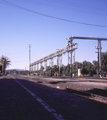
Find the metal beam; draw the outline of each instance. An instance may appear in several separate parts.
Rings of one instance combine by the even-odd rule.
[[[68,39],[81,39],[86,40],[84,39],[93,40],[107,40],[107,38],[103,38],[95,37],[84,37],[76,36],[72,36]]]
[[[60,55],[62,55],[69,51],[70,52],[71,51],[73,51],[78,48],[73,48],[71,47],[77,45],[77,43],[73,43],[75,44],[71,44],[66,46],[61,49],[60,49],[53,53],[35,62],[30,64],[30,66],[33,66],[34,65],[48,60]]]

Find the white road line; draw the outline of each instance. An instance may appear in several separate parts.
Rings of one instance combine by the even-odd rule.
[[[18,84],[24,88],[27,92],[31,94],[31,96],[32,96],[40,103],[45,107],[45,109],[52,113],[55,117],[56,119],[60,120],[64,120],[62,115],[56,113],[56,111],[52,108],[40,98],[34,93],[30,90],[21,84],[19,81],[15,80]],[[14,79],[13,76],[12,78]]]

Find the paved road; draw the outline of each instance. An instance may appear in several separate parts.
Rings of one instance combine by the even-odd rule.
[[[7,77],[0,79],[0,120],[107,120],[107,114],[106,109],[107,111],[107,105],[102,103],[97,102],[85,99],[77,96],[65,91],[62,91],[52,88],[42,85],[26,80],[22,79],[16,79],[6,78]]]

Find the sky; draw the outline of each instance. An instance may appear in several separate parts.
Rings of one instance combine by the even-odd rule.
[[[93,37],[98,37],[107,38],[107,1],[105,0],[0,0],[0,56],[3,56],[1,55],[8,57],[11,61],[11,65],[6,69],[29,69],[29,44],[31,44],[31,63],[36,61],[54,52],[58,49],[60,49],[67,45],[67,41],[66,39],[72,36]],[[78,48],[75,52],[75,60],[79,62],[83,62],[85,60],[92,62],[93,60],[97,60],[97,50],[94,46],[98,46],[98,41],[92,40],[74,40],[73,43],[78,43]],[[107,51],[107,41],[103,41],[101,42],[102,48],[102,52],[103,52]],[[63,64],[67,64],[67,55],[63,55]]]

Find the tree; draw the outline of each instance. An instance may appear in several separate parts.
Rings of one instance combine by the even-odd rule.
[[[44,67],[42,65],[40,69],[42,72],[44,69]]]
[[[47,66],[46,69],[46,75],[48,76],[52,76],[52,68],[49,66]]]
[[[75,62],[72,66],[72,72],[74,73],[78,73],[78,69],[82,69],[83,64],[79,62]]]
[[[92,61],[94,68],[94,73],[95,75],[98,71],[98,61],[94,60],[95,61]]]
[[[0,71],[2,74],[2,65],[0,65]]]
[[[107,71],[107,50],[105,53],[101,53],[101,60],[102,66],[102,70]]]
[[[85,60],[84,62],[83,60],[83,64],[82,71],[81,70],[82,74],[90,74],[91,77],[93,73],[93,64],[90,62]]]
[[[66,65],[68,66],[63,66],[63,70],[62,68],[63,72],[62,73],[66,75],[70,75],[70,64]]]
[[[44,68],[42,65],[40,69],[40,74],[43,75],[44,75],[44,70],[43,72]]]
[[[53,73],[58,72],[59,67],[57,66],[59,65],[54,65],[52,71],[53,69]]]
[[[52,69],[52,75],[53,75],[57,76],[59,71],[59,66],[58,65],[54,65]]]
[[[2,56],[0,60],[0,61],[3,65],[1,66],[3,67],[2,70],[3,68],[2,74],[5,75],[5,71],[8,66],[9,66],[11,61],[10,61],[8,57]]]

